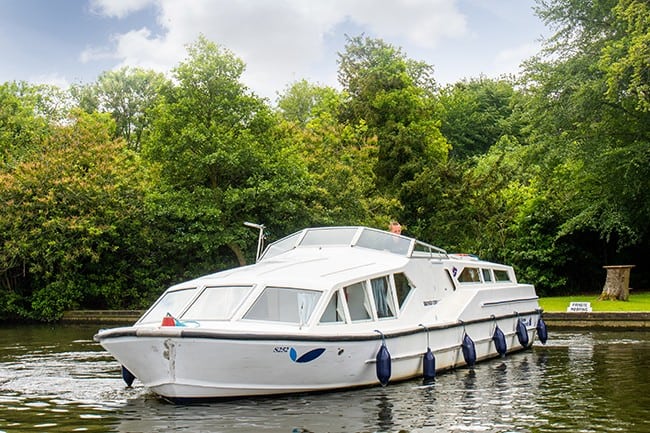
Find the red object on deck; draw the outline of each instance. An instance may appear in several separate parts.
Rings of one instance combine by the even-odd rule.
[[[169,314],[168,314],[164,317],[163,318],[161,326],[175,326],[175,321],[173,317]]]

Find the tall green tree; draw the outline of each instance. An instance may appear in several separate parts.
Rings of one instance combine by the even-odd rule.
[[[98,78],[96,83],[71,86],[71,93],[77,101],[78,106],[90,113],[94,111],[110,113],[115,121],[115,138],[120,137],[125,139],[131,149],[138,151],[140,150],[143,135],[151,121],[149,112],[163,88],[169,84],[163,75],[153,71],[136,68],[124,67],[118,70],[103,72]]]
[[[542,171],[539,177],[554,188],[547,189],[543,200],[537,201],[539,208],[531,208],[531,215],[546,215],[545,209],[556,209],[558,217],[552,241],[555,246],[556,259],[568,263],[575,259],[576,253],[566,254],[569,249],[578,250],[577,256],[583,256],[582,269],[598,269],[604,264],[625,260],[625,252],[648,244],[648,227],[646,222],[650,216],[650,187],[648,179],[650,163],[650,117],[643,104],[643,74],[639,75],[638,60],[643,58],[645,36],[647,32],[647,1],[601,0],[590,2],[566,0],[538,1],[537,13],[557,31],[547,43],[544,51],[527,64],[529,89],[534,98],[531,104],[530,118],[534,125],[532,139]],[[576,278],[571,282],[580,286],[580,280]]]
[[[368,128],[363,120],[356,124],[348,124],[338,121],[347,94],[328,87],[322,87],[300,81],[291,86],[278,99],[278,109],[285,121],[284,125],[300,152],[301,159],[306,163],[310,184],[314,186],[305,203],[308,207],[312,223],[319,225],[365,225],[385,227],[390,218],[401,210],[401,205],[395,197],[386,197],[377,190],[374,168],[377,161],[377,146],[376,137],[368,133]]]
[[[537,96],[536,113],[543,136],[540,141],[564,143],[565,157],[577,160],[583,174],[579,180],[580,195],[572,203],[574,216],[564,225],[564,231],[579,230],[595,230],[605,241],[612,241],[620,248],[636,243],[648,234],[647,225],[641,222],[649,217],[650,200],[647,170],[650,153],[650,112],[644,110],[639,96],[644,94],[643,86],[622,78],[621,64],[630,61],[629,52],[633,51],[635,38],[628,32],[634,29],[630,21],[635,14],[647,9],[647,3],[609,0],[590,3],[564,1],[545,2],[539,12],[542,17],[558,26],[559,30],[547,48],[549,60],[531,63],[530,79],[539,84],[534,88]],[[643,27],[643,18],[637,23]],[[628,82],[623,89],[621,82]]]
[[[362,121],[367,125],[369,134],[377,136],[378,158],[375,170],[379,187],[394,191],[397,197],[403,183],[413,179],[418,172],[428,165],[446,159],[449,146],[439,130],[440,125],[435,114],[435,103],[433,96],[432,66],[408,59],[401,50],[381,40],[359,36],[348,39],[344,52],[339,54],[339,80],[349,96],[342,113],[342,121],[353,125]]]
[[[650,57],[650,6],[647,1],[631,0],[622,0],[617,2],[612,11],[616,21],[617,34],[613,41],[605,46],[600,56],[599,68],[606,72],[607,88],[606,96],[611,103],[623,102],[626,108],[647,113],[650,109],[650,74],[647,69]]]
[[[245,64],[231,52],[201,37],[188,48],[188,58],[174,69],[175,85],[163,94],[154,112],[155,119],[144,147],[145,155],[160,167],[163,183],[157,200],[152,202],[159,219],[169,225],[174,244],[178,247],[176,257],[185,257],[188,271],[195,275],[219,267],[245,263],[251,259],[252,245],[256,235],[242,225],[245,220],[267,224],[271,233],[282,233],[304,224],[308,216],[301,199],[309,190],[305,168],[283,130],[278,127],[278,119],[262,99],[251,93],[240,81]]]

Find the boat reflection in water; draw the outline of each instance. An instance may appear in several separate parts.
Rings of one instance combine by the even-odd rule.
[[[99,331],[94,338],[121,363],[126,381],[139,380],[154,393],[176,403],[205,398],[225,398],[298,393],[362,387],[425,376],[429,380],[439,371],[452,369],[529,347],[537,335],[545,343],[546,331],[533,285],[519,283],[511,266],[483,261],[473,256],[450,254],[439,248],[411,238],[366,227],[329,227],[304,229],[269,245],[255,264],[209,275],[170,287],[133,326]]]

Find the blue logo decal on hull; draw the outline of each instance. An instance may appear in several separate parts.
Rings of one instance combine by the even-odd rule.
[[[289,352],[290,357],[292,361],[299,363],[304,363],[312,361],[320,356],[325,352],[325,348],[320,348],[314,349],[305,353],[298,358],[296,350],[292,347]]]

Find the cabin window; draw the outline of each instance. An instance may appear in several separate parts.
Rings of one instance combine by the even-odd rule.
[[[207,287],[182,316],[183,319],[202,320],[229,320],[234,312],[251,290],[252,286],[233,286],[231,287]]]
[[[344,303],[341,296],[340,291],[337,291],[333,293],[321,318],[319,323],[341,323],[345,322]]]
[[[403,305],[409,294],[413,289],[413,287],[407,278],[404,273],[395,273],[394,276],[394,280],[397,298],[399,307],[402,308]]]
[[[507,270],[494,270],[494,274],[496,282],[497,281],[502,281],[504,282],[511,281],[509,274]]]
[[[322,292],[310,290],[279,287],[267,287],[258,298],[243,318],[245,319],[292,323],[303,325],[307,323]]]
[[[458,281],[462,283],[471,283],[480,282],[479,270],[477,268],[466,267],[462,271],[458,277]]]
[[[369,320],[372,317],[371,312],[370,301],[363,282],[359,282],[344,288],[344,291],[348,305],[351,321]]]
[[[489,269],[482,268],[481,270],[483,277],[483,281],[486,282],[490,282],[492,281],[492,277],[491,270]]]
[[[179,290],[169,291],[163,294],[161,297],[151,309],[140,321],[140,323],[144,323],[161,322],[164,316],[168,313],[175,317],[179,315],[190,300],[197,292],[197,288],[188,288]]]
[[[376,308],[377,317],[380,318],[395,317],[395,309],[388,276],[377,278],[371,280],[371,286]]]

